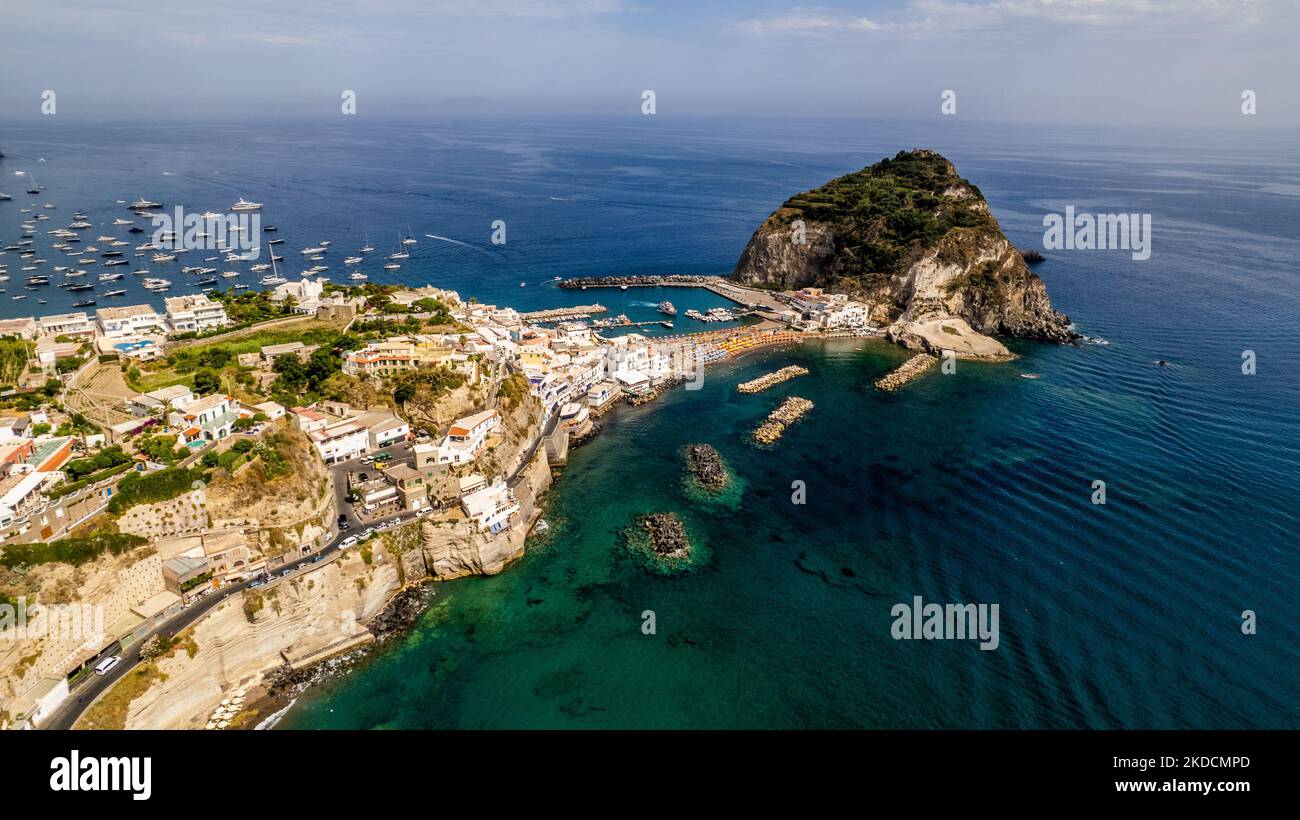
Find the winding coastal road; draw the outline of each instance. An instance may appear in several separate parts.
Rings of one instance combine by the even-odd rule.
[[[248,588],[251,580],[223,587],[203,596],[151,631],[122,655],[121,661],[102,677],[90,672],[90,679],[73,689],[67,700],[42,723],[40,729],[65,730],[73,728],[80,717],[99,698],[141,663],[137,649],[150,638],[159,634],[173,635],[198,621],[216,606]],[[290,570],[292,575],[315,564],[340,551],[339,545],[349,536],[349,531],[336,531],[329,545],[276,568],[272,583],[279,581],[284,570]],[[350,504],[346,504],[346,472],[358,465],[359,459],[330,466],[334,481],[337,500],[351,526],[361,525]],[[365,523],[367,527],[375,527],[389,522],[406,523],[419,517],[419,512],[405,511]],[[410,453],[410,444],[403,442],[376,452]]]

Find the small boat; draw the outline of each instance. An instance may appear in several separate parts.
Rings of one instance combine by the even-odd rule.
[[[674,305],[668,301],[664,301],[659,304],[657,309],[662,313],[669,316],[676,316],[677,311]]]
[[[0,192],[0,201],[8,201],[12,200],[12,196],[2,192]]]
[[[128,231],[128,233],[135,234],[143,233],[144,231],[143,229],[137,226],[132,226]]]
[[[263,232],[277,232],[279,227],[274,226],[267,226],[263,228]],[[277,241],[282,241],[281,239]]]
[[[114,220],[112,224],[118,226],[127,226],[135,224],[130,220],[120,219],[120,218]]]
[[[72,306],[75,307],[85,307],[97,305],[97,301],[93,299],[85,300],[74,302]]]
[[[262,203],[255,203],[240,198],[236,204],[231,207],[231,212],[249,212],[260,211],[262,207]]]
[[[313,247],[305,249],[300,252],[302,255],[310,257],[313,256],[318,256],[327,252],[327,248],[323,247]]]
[[[95,289],[93,284],[79,284],[77,285],[73,285],[66,288],[69,292],[81,292]]]
[[[344,260],[344,265],[352,265],[359,264],[363,261],[363,257],[357,257],[349,257]]]
[[[135,202],[130,204],[128,207],[133,210],[148,210],[160,208],[162,207],[161,203],[151,201],[140,198]]]
[[[384,270],[396,270],[401,268],[400,264],[392,263],[383,265]]]
[[[111,297],[122,296],[127,292],[123,289],[119,289],[117,290],[112,290],[108,291],[103,294],[106,297]]]
[[[364,273],[359,271],[355,271],[350,275],[350,279],[359,281],[368,279],[368,276]]]

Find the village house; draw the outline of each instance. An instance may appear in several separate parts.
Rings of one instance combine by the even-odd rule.
[[[491,485],[465,495],[460,502],[466,515],[473,521],[481,532],[497,533],[508,527],[512,516],[520,511],[520,503],[504,481],[499,481]]]
[[[164,300],[168,320],[174,332],[203,332],[224,326],[229,323],[224,307],[203,294],[192,294],[167,298]]]
[[[96,311],[96,319],[103,334],[107,337],[115,340],[148,334],[164,335],[169,331],[165,322],[152,306],[145,304],[140,305],[116,306],[101,308]]]
[[[54,337],[79,337],[92,340],[96,334],[96,325],[85,312],[69,313],[40,317],[40,335]]]
[[[222,394],[215,394],[194,400],[180,409],[172,411],[168,416],[169,425],[181,431],[181,436],[186,443],[198,440],[217,441],[230,435],[239,416],[239,404],[233,397]]]
[[[24,317],[26,318],[0,319],[0,338],[11,337],[26,340],[33,340],[40,334],[40,326],[34,317]]]
[[[501,420],[499,412],[494,409],[475,414],[459,419],[452,424],[447,434],[437,446],[437,464],[456,464],[472,461],[484,443],[489,433],[499,425]]]
[[[197,397],[193,394],[192,390],[184,385],[173,385],[142,394],[138,394],[128,397],[125,401],[128,410],[134,416],[140,417],[150,415],[168,413],[182,408],[195,401]]]

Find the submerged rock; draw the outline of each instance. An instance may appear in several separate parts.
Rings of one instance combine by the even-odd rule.
[[[688,466],[696,481],[702,487],[709,490],[721,490],[727,483],[728,478],[726,468],[720,453],[712,446],[705,444],[692,444],[687,446],[687,454]]]
[[[649,535],[651,549],[656,556],[675,559],[689,557],[691,550],[691,546],[687,538],[684,526],[680,518],[674,513],[655,513],[641,517],[640,523]]]

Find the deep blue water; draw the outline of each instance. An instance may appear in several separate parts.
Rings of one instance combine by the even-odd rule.
[[[1040,268],[1055,304],[1106,346],[1014,345],[1023,358],[1009,365],[962,364],[952,377],[933,373],[894,395],[878,395],[869,382],[903,358],[882,343],[839,342],[762,355],[710,372],[700,392],[675,391],[653,405],[616,413],[599,439],[574,453],[547,504],[552,531],[501,576],[439,584],[438,605],[408,639],[301,701],[283,725],[303,727],[718,726],[1025,727],[1295,727],[1300,691],[1300,561],[1291,540],[1296,529],[1300,351],[1297,346],[1300,169],[1294,135],[1121,132],[866,123],[675,122],[646,118],[616,122],[507,122],[253,126],[0,126],[0,188],[16,198],[0,205],[0,240],[13,241],[24,196],[14,170],[34,170],[58,209],[40,233],[81,209],[107,224],[135,197],[222,211],[240,196],[264,203],[291,260],[299,248],[330,238],[337,258],[366,238],[384,252],[410,227],[421,243],[399,277],[529,309],[597,300],[637,318],[653,318],[653,291],[559,292],[552,276],[729,271],[752,230],[783,198],[908,147],[936,147],[984,192],[1008,236],[1020,247],[1041,246],[1042,214],[1057,210],[1151,212],[1154,226],[1152,258],[1139,262],[1120,252],[1049,251]],[[920,594],[928,601],[999,603],[1002,645],[988,653],[967,642],[892,641],[890,607]],[[619,540],[634,514],[676,509],[709,556],[694,572],[669,579],[644,572]],[[680,447],[696,440],[717,445],[744,485],[735,498],[712,503],[684,490]],[[808,396],[817,408],[770,451],[751,447],[744,436],[785,395]],[[813,372],[758,396],[738,396],[734,383],[797,360]],[[0,298],[3,316],[61,310],[52,288],[48,307]],[[672,292],[678,307],[715,304],[711,297]],[[494,219],[507,221],[507,245],[488,243]],[[657,611],[658,635],[640,633],[642,610]],[[1240,614],[1255,610],[1259,634],[1242,635]],[[1092,481],[1107,482],[1108,504],[1091,504]],[[793,480],[807,483],[807,505],[790,504]],[[1241,374],[1242,351],[1256,352],[1258,373]],[[423,238],[431,232],[475,248]]]

